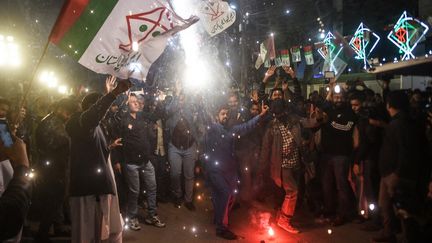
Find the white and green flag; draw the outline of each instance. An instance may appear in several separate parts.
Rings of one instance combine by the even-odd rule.
[[[65,4],[50,36],[50,41],[58,46],[82,65],[97,73],[108,74],[121,78],[131,77],[144,81],[152,63],[162,54],[171,35],[185,28],[199,20],[195,17],[187,20],[182,19],[176,14],[167,0],[68,0]]]

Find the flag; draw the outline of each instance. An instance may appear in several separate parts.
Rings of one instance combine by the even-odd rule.
[[[201,7],[199,12],[201,17],[204,21],[204,26],[206,30],[210,36],[214,36],[222,32],[228,28],[235,23],[236,19],[236,13],[234,9],[232,9],[228,3],[220,0],[206,0],[201,2]]]
[[[126,78],[130,77],[144,81],[151,65],[163,52],[170,36],[196,22],[196,17],[185,21],[176,14],[167,0],[151,0],[147,1],[127,0],[67,0],[50,35],[50,41],[56,45],[81,64],[89,69],[98,73],[109,74],[121,78]]]
[[[307,66],[308,65],[313,65],[314,63],[314,59],[312,51],[312,46],[305,46],[304,49],[304,53]]]
[[[272,36],[267,39],[267,40],[260,44],[260,54],[259,54],[255,64],[256,69],[259,69],[261,65],[266,63],[270,63],[270,60],[274,60],[276,58],[276,54],[274,40],[273,36]],[[270,66],[266,64],[265,67]]]
[[[282,65],[286,66],[290,66],[290,61],[289,50],[284,49],[286,50],[281,50],[281,57]]]
[[[295,46],[291,48],[291,50],[292,58],[293,62],[301,62],[301,55],[299,46]]]

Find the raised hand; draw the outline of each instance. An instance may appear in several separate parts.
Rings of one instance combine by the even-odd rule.
[[[276,66],[273,66],[269,67],[269,68],[265,74],[266,77],[270,77],[273,76],[277,67]]]
[[[266,115],[267,111],[268,113],[269,107],[269,106],[264,104],[264,102],[263,102],[261,107],[261,111],[260,115],[261,117],[265,115]]]
[[[120,80],[117,84],[117,86],[110,92],[113,94],[116,96],[117,96],[127,91],[132,87],[132,83],[128,80]]]
[[[296,74],[294,70],[289,66],[283,66],[284,71],[292,77],[290,78],[294,78],[292,79],[296,78]]]
[[[116,87],[116,77],[110,75],[110,76],[107,77],[105,81],[106,92],[109,93],[113,91]]]

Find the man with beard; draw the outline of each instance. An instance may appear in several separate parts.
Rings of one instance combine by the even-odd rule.
[[[337,193],[337,212],[332,224],[334,226],[339,226],[345,223],[348,218],[352,215],[353,209],[351,201],[352,193],[348,180],[348,175],[354,155],[359,144],[359,135],[357,127],[357,119],[350,107],[345,104],[344,96],[339,86],[331,81],[331,88],[327,98],[329,102],[328,107],[324,108],[325,117],[324,122],[321,127],[321,141],[322,151],[323,173],[323,186],[325,209],[327,215],[332,214],[334,205],[333,196],[334,184],[336,185]]]
[[[69,148],[70,144],[69,137],[65,129],[65,122],[77,111],[79,107],[77,102],[71,99],[62,99],[57,103],[55,111],[51,113],[41,121],[36,130],[36,137],[37,149],[39,156],[38,172],[40,173],[40,177],[38,185],[41,193],[42,218],[39,227],[39,231],[36,240],[39,242],[45,242],[49,241],[48,233],[52,224],[54,223],[54,231],[57,236],[66,236],[70,234],[63,228],[63,203],[64,203],[66,180],[65,182],[67,164],[69,156]]]
[[[238,137],[246,134],[252,130],[259,122],[262,117],[266,114],[268,107],[264,105],[260,114],[247,122],[230,128],[225,127],[227,126],[229,108],[226,106],[222,106],[217,110],[216,117],[216,122],[210,126],[204,138],[204,167],[207,174],[207,179],[212,190],[212,201],[214,208],[214,219],[216,226],[216,233],[219,237],[230,240],[234,240],[238,238],[235,234],[228,229],[228,223],[229,213],[234,201],[234,196],[237,192],[238,177],[237,172],[237,165],[236,160],[233,155],[234,154],[233,147],[235,141]]]
[[[299,117],[292,112],[285,100],[280,97],[284,97],[284,91],[274,89],[270,106],[270,110],[274,118],[267,126],[262,143],[259,167],[259,176],[261,181],[266,171],[270,171],[270,176],[276,185],[284,189],[285,193],[285,198],[280,211],[277,224],[286,231],[295,234],[300,231],[292,225],[292,219],[296,207],[298,192],[298,186],[300,178],[300,171],[302,160],[302,148],[303,144],[302,133],[302,128],[311,128],[319,126],[315,118],[311,118],[307,119]],[[275,97],[275,93],[281,96]]]

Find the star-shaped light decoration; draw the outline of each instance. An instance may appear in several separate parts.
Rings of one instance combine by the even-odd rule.
[[[406,11],[404,11],[392,30],[387,37],[393,43],[399,48],[399,52],[403,54],[402,60],[406,60],[410,59],[415,58],[413,51],[421,40],[426,34],[430,28],[426,24],[412,17],[408,16]]]
[[[352,49],[354,50],[357,55],[355,58],[361,60],[363,60],[364,64],[364,69],[367,69],[367,58],[372,52],[380,41],[380,37],[375,33],[370,30],[367,26],[362,23],[360,23],[360,24],[351,40],[349,44]]]
[[[338,58],[341,53],[343,49],[343,46],[337,45],[336,41],[336,37],[330,32],[329,31],[323,42],[325,44],[320,48],[318,50],[319,54],[327,61],[330,63],[330,71],[334,71],[336,75],[337,73],[337,69],[334,64],[335,60]]]

